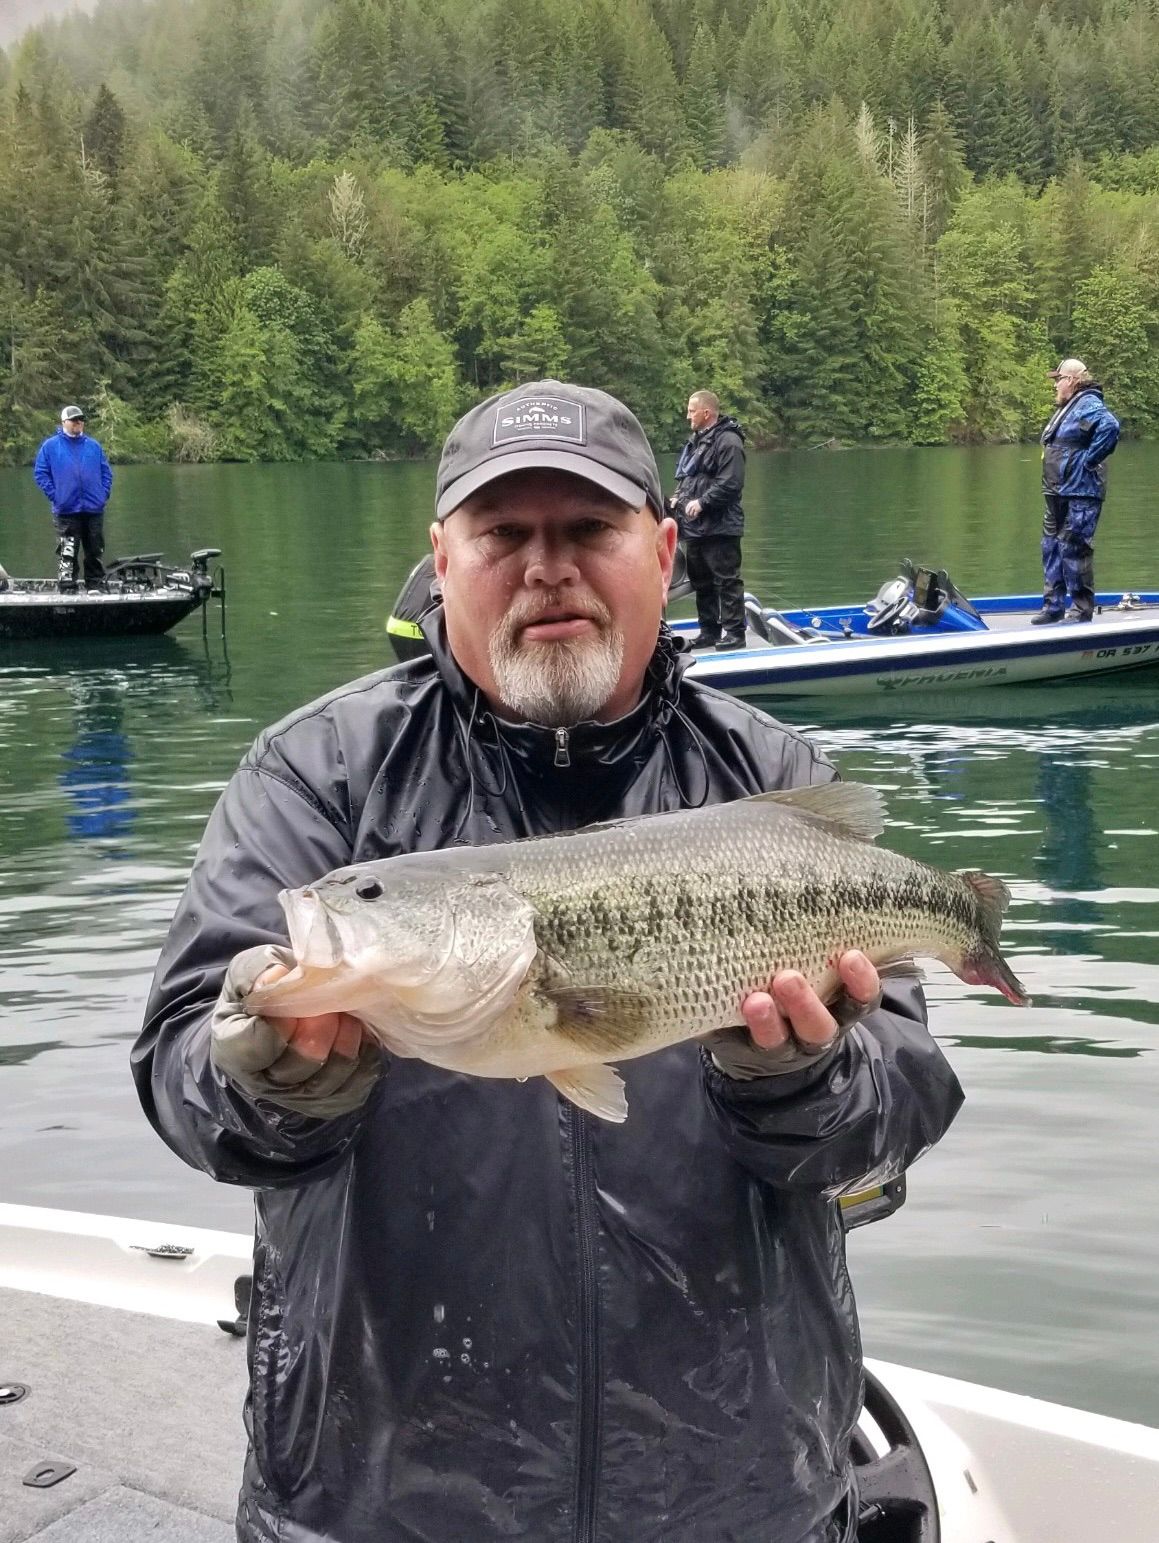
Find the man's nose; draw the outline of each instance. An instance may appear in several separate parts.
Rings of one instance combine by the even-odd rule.
[[[568,537],[560,533],[538,533],[528,544],[526,554],[525,583],[551,587],[578,580],[579,570],[575,545]]]

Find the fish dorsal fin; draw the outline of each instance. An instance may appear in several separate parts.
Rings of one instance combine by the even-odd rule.
[[[884,799],[879,789],[863,783],[834,781],[829,783],[757,794],[750,797],[749,802],[774,802],[825,822],[851,837],[870,842],[882,833],[884,826]]]
[[[546,1073],[546,1077],[560,1095],[591,1114],[612,1123],[623,1123],[627,1116],[627,1103],[623,1081],[612,1067],[602,1063]]]

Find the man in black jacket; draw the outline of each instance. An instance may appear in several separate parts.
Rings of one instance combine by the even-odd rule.
[[[744,434],[734,417],[720,415],[718,397],[703,389],[692,394],[686,407],[691,433],[676,466],[676,491],[669,501],[686,545],[689,578],[695,591],[699,629],[691,647],[729,651],[745,647],[744,593],[741,572],[741,539],[745,522],[741,499],[745,474]]]
[[[248,1455],[237,1521],[241,1543],[718,1543],[852,1543],[857,1511],[848,1448],[861,1397],[860,1347],[838,1197],[898,1175],[945,1132],[962,1094],[926,1027],[919,988],[881,984],[864,954],[840,960],[844,997],[830,1012],[799,973],[787,971],[738,1006],[738,1027],[623,1064],[631,1117],[613,1126],[560,1099],[546,1080],[477,1079],[388,1055],[343,1013],[271,1023],[245,1014],[247,989],[283,969],[271,947],[286,940],[276,894],[352,861],[529,836],[834,777],[810,743],[744,704],[687,679],[661,615],[675,542],[652,453],[635,417],[606,393],[546,380],[479,405],[452,430],[440,463],[433,542],[444,604],[423,622],[432,655],[353,682],[261,734],[216,807],[159,964],[133,1066],[144,1109],[165,1140],[192,1165],[256,1192],[257,1236],[249,1335]]]

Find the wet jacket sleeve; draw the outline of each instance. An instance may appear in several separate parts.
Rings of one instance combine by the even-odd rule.
[[[1085,413],[1083,426],[1090,432],[1091,436],[1082,454],[1084,466],[1092,469],[1100,465],[1114,450],[1120,436],[1120,423],[1098,398],[1094,398],[1089,418]]]
[[[105,453],[102,448],[100,452],[100,473],[102,488],[102,503],[107,503],[113,484],[113,473]]]
[[[52,502],[54,496],[54,483],[51,463],[48,451],[50,440],[41,445],[35,461],[33,473],[35,481],[43,494]]]
[[[745,1081],[730,1078],[703,1056],[707,1097],[727,1144],[738,1161],[758,1178],[775,1186],[810,1191],[831,1199],[895,1178],[943,1136],[964,1098],[951,1067],[926,1028],[924,1000],[918,984],[889,984],[880,1007],[852,1029],[829,1056],[803,1071]]]
[[[721,434],[713,448],[713,465],[704,469],[712,479],[706,489],[699,494],[702,510],[706,512],[728,509],[739,503],[743,490],[745,474],[745,458],[742,440],[735,433]]]
[[[337,1166],[360,1129],[366,1109],[324,1121],[243,1096],[213,1063],[210,1053],[210,1023],[228,965],[243,949],[287,940],[278,890],[307,883],[350,859],[349,838],[320,807],[282,778],[248,765],[236,773],[210,819],[190,880],[177,910],[153,980],[144,1026],[131,1055],[133,1072],[144,1111],[161,1136],[182,1159],[219,1180],[258,1188],[300,1184]]]

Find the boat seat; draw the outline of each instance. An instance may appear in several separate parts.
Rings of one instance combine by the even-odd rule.
[[[762,607],[758,599],[746,591],[744,604],[746,628],[771,646],[796,646],[813,640],[810,634],[789,621],[775,609]]]

